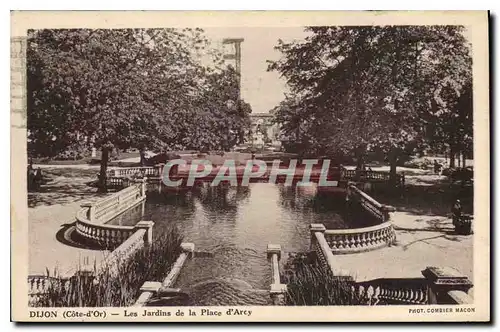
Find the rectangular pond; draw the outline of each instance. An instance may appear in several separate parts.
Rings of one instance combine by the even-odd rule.
[[[234,187],[222,185],[215,187],[203,184],[188,190],[176,191],[149,192],[146,202],[110,221],[111,224],[133,225],[140,220],[151,220],[155,221],[154,234],[159,235],[174,224],[180,231],[184,238],[184,242],[193,242],[196,247],[195,258],[187,262],[175,286],[183,289],[189,289],[196,301],[189,304],[209,305],[266,304],[269,296],[267,291],[271,281],[270,266],[266,256],[266,248],[269,243],[280,244],[284,252],[282,263],[286,260],[286,253],[309,251],[309,226],[313,223],[320,223],[325,225],[327,229],[340,229],[365,227],[377,224],[374,218],[356,208],[347,208],[344,191],[322,192],[314,183],[309,186],[287,186],[283,184],[253,183],[246,187]]]

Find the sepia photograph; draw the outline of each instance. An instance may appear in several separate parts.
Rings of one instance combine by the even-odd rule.
[[[11,41],[11,78],[12,148],[12,182],[19,192],[12,196],[13,255],[27,262],[12,272],[12,290],[21,320],[154,320],[185,319],[272,320],[272,310],[281,310],[275,318],[282,321],[307,320],[319,320],[377,320],[359,313],[380,312],[379,320],[397,309],[396,320],[489,320],[489,138],[487,12],[459,12],[457,18],[447,19],[446,12],[433,12],[435,20],[418,24],[419,14],[393,12],[386,17],[365,12],[346,24],[340,11],[329,20],[294,20],[295,24],[268,24],[271,16],[243,16],[214,25],[215,19],[166,21],[157,25],[82,26],[27,23]],[[25,24],[29,13],[13,12],[12,21]],[[333,317],[338,309],[357,317]]]

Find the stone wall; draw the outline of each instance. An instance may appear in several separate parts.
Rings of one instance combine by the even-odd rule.
[[[11,123],[13,128],[17,128],[26,129],[26,37],[12,37],[11,40]]]

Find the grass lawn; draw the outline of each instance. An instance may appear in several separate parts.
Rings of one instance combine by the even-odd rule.
[[[36,207],[42,205],[46,205],[65,204],[102,195],[96,192],[96,188],[89,187],[87,183],[97,178],[98,169],[62,168],[53,168],[47,167],[42,170],[43,176],[47,179],[47,183],[43,184],[38,191],[28,192],[28,207]]]
[[[96,157],[92,158],[93,157],[86,157],[81,159],[73,160],[57,160],[45,158],[33,158],[33,164],[50,165],[70,165],[91,164],[89,163],[95,164],[99,164],[101,156],[101,152],[97,150]],[[116,160],[121,160],[131,158],[139,157],[139,152],[127,153],[129,152],[121,152]]]

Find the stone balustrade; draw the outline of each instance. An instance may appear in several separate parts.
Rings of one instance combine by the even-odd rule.
[[[382,222],[388,221],[390,218],[390,212],[394,212],[395,208],[391,206],[380,203],[357,187],[352,184],[348,184],[347,194],[346,199],[358,202],[364,209],[366,211]]]
[[[313,244],[318,243],[318,237],[321,232],[321,242],[326,243],[325,250],[327,246],[333,254],[346,254],[357,253],[365,251],[373,250],[390,245],[396,240],[396,233],[390,221],[390,212],[394,211],[393,207],[381,204],[358,188],[351,184],[348,184],[347,201],[357,201],[363,209],[379,220],[380,224],[368,227],[351,229],[331,229],[327,230],[322,224],[311,224],[311,241],[312,249],[314,249]],[[316,253],[321,253],[317,249]]]
[[[352,287],[353,291],[361,297],[366,299],[368,305],[385,305],[396,304],[415,305],[438,304],[468,304],[473,303],[473,299],[468,293],[473,285],[468,278],[464,276],[454,269],[448,267],[442,268],[432,267],[428,267],[422,271],[423,278],[383,278],[360,282],[353,282]]]
[[[317,259],[321,267],[330,273],[334,276],[339,277],[344,277],[349,278],[349,275],[344,271],[335,266],[335,259],[331,249],[325,237],[325,233],[326,229],[323,224],[310,224],[311,240],[311,247],[310,249],[316,253]]]
[[[66,287],[66,286],[70,279],[68,278],[53,277],[44,275],[29,275],[27,279],[28,285],[28,306],[31,306],[35,305],[37,301],[47,293],[50,287]]]
[[[317,257],[317,261],[320,267],[335,277],[342,278],[347,281],[351,282],[352,291],[362,299],[369,305],[384,304],[461,304],[472,303],[472,299],[468,293],[470,289],[473,285],[468,278],[452,268],[444,267],[446,268],[428,267],[422,271],[423,278],[381,278],[372,280],[357,282],[345,271],[339,268],[335,262],[335,257],[325,236],[326,228],[321,224],[311,224],[310,228],[311,232],[311,250],[315,251]]]
[[[146,183],[144,178],[141,181],[114,194],[99,200],[93,204],[83,204],[81,209],[76,213],[76,230],[77,234],[87,241],[98,245],[102,248],[109,249],[115,248],[99,267],[99,271],[104,268],[112,268],[115,272],[117,265],[145,245],[152,242],[152,230],[154,223],[151,221],[141,221],[134,226],[108,225],[108,221],[132,207],[145,200],[146,196]],[[49,285],[62,285],[72,278],[70,277],[61,277],[37,276],[28,276],[28,285],[30,302],[46,292]],[[95,271],[87,266],[80,269],[77,273],[95,273]]]
[[[464,304],[473,303],[473,299],[468,293],[473,286],[472,282],[465,276],[455,269],[448,267],[428,267],[422,271],[422,274],[428,283],[428,304]]]
[[[106,179],[106,187],[109,189],[120,189],[124,188],[128,186],[126,179],[126,178],[121,177],[109,176]]]
[[[356,253],[373,250],[391,245],[396,240],[396,234],[391,222],[385,222],[381,224],[369,227],[353,229],[335,229],[325,230],[324,236],[333,254],[347,254]]]
[[[147,245],[152,244],[152,233],[154,222],[152,221],[141,221],[133,227],[133,234],[126,239],[114,250],[107,256],[101,264],[101,268],[106,269],[113,272],[117,270],[116,267],[122,262],[129,258],[133,253]]]
[[[179,256],[175,262],[167,275],[162,282],[153,281],[149,281],[145,282],[141,288],[141,293],[133,306],[139,307],[146,306],[151,298],[161,289],[169,289],[173,286],[179,275],[183,266],[188,258],[192,258],[194,255],[195,245],[192,243],[181,243],[182,252]]]
[[[136,176],[141,178],[148,177],[161,177],[163,169],[164,164],[159,164],[154,166],[136,167],[131,167],[117,168],[109,169],[107,172],[107,177],[127,177]]]
[[[271,299],[274,305],[284,305],[285,303],[286,285],[281,283],[280,277],[279,262],[281,258],[281,246],[274,244],[269,244],[267,247],[267,256],[270,261],[271,265],[271,269],[272,281],[270,288],[270,293]]]
[[[45,294],[50,285],[52,285],[55,283],[62,283],[66,282],[69,278],[64,278],[54,277],[43,275],[28,275],[28,292],[29,296],[34,296],[38,295]]]
[[[423,278],[381,278],[362,282],[353,283],[352,288],[353,292],[359,296],[362,299],[366,300],[366,304],[370,305],[407,304],[428,304],[427,280]]]
[[[135,252],[145,246],[152,243],[152,231],[154,222],[150,221],[141,221],[132,228],[132,235],[127,238],[114,250],[107,256],[97,269],[92,266],[81,266],[78,271],[73,271],[71,275],[57,277],[53,277],[42,275],[32,275],[28,276],[28,287],[29,305],[34,304],[39,297],[47,294],[49,287],[67,287],[72,278],[77,275],[82,273],[98,277],[101,271],[106,270],[112,274],[118,272],[118,266],[127,259]]]
[[[140,183],[135,184],[116,193],[100,200],[93,204],[84,204],[81,209],[77,212],[76,219],[76,232],[83,238],[104,248],[113,248],[119,245],[131,236],[135,231],[133,226],[110,225],[105,223],[146,199],[145,187],[145,180],[143,179]]]
[[[347,180],[360,181],[386,182],[388,182],[391,180],[390,173],[380,171],[360,170],[351,170],[343,168],[341,172],[341,179]],[[404,186],[405,180],[405,174],[396,174],[396,183],[400,185],[400,186]]]

